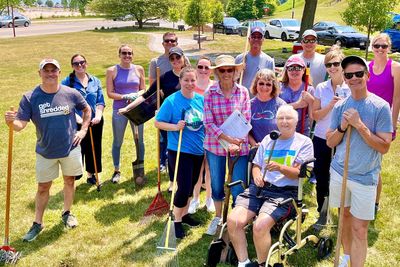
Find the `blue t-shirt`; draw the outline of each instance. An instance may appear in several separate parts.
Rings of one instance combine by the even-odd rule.
[[[280,96],[288,105],[297,101],[301,98],[301,94],[304,89],[305,83],[303,82],[299,90],[295,91],[292,90],[289,86],[282,83],[281,84],[281,91]],[[300,108],[295,110],[298,112],[298,123],[296,129],[297,132],[301,132],[302,118],[302,113],[305,108],[305,113],[304,132],[303,134],[307,136],[309,135],[311,126],[309,117],[308,112],[308,107],[304,108]],[[310,84],[307,88],[307,90],[310,94],[314,94],[314,89]]]
[[[61,83],[61,84],[74,88],[80,92],[89,105],[92,111],[92,118],[95,118],[96,106],[99,105],[105,106],[104,97],[100,80],[94,76],[88,74],[88,84],[86,88],[82,85],[78,78],[75,76],[71,84],[70,76],[67,76]],[[77,114],[82,117],[82,111],[77,110]]]
[[[76,110],[82,110],[86,107],[87,103],[82,96],[77,90],[61,85],[56,93],[46,93],[38,85],[34,90],[24,94],[20,102],[17,116],[18,120],[25,121],[32,120],[36,128],[37,141],[36,148],[37,153],[48,159],[65,157],[69,155],[70,151],[74,148],[72,144],[77,128],[75,116]]]
[[[292,167],[296,163],[301,164],[307,160],[313,158],[313,145],[311,139],[308,137],[300,134],[296,132],[291,138],[283,140],[280,139],[276,140],[276,143],[273,151],[272,148],[274,142],[268,134],[262,141],[258,149],[255,157],[253,163],[260,167],[263,175],[266,164],[270,155],[271,155],[270,162],[276,162],[283,165]],[[282,187],[285,186],[298,186],[298,179],[292,179],[287,177],[279,171],[267,171],[264,180],[276,186]]]
[[[276,122],[276,115],[278,108],[282,105],[286,104],[285,101],[278,97],[270,99],[269,101],[264,102],[260,101],[257,97],[250,100],[251,108],[251,122],[252,128],[251,133],[257,143],[261,142],[265,136],[274,130],[278,130]]]
[[[195,93],[193,98],[189,99],[182,95],[181,91],[179,91],[166,98],[156,116],[157,121],[175,124],[184,119],[186,123],[182,136],[181,152],[197,155],[203,155],[204,153],[203,144],[205,132],[204,131],[203,119],[204,97],[196,93]],[[168,131],[168,143],[167,148],[176,152],[178,148],[179,131]]]
[[[336,103],[332,112],[330,129],[336,129],[341,121],[343,112],[351,108],[356,109],[360,116],[361,120],[372,133],[383,132],[388,133],[392,133],[392,124],[390,108],[388,103],[381,98],[369,92],[366,98],[359,100],[355,100],[350,96],[343,100]],[[366,143],[358,132],[353,128],[351,132],[350,143],[350,151],[348,173],[348,179],[364,185],[376,185],[378,176],[381,169],[382,154],[372,148]],[[330,165],[338,174],[343,175],[346,144],[346,140],[348,132],[346,132],[343,137],[342,141],[337,145],[335,155]]]

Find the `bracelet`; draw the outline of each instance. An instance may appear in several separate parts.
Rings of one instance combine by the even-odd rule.
[[[337,128],[338,132],[343,133],[345,133],[347,129],[347,128],[344,130],[342,130],[340,124],[339,124]]]

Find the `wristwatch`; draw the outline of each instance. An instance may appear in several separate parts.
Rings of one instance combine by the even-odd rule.
[[[342,130],[340,124],[339,124],[337,128],[338,132],[343,133],[345,133],[347,129],[347,128],[344,130]]]

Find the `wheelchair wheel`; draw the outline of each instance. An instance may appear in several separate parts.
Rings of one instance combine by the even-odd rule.
[[[236,253],[232,244],[231,242],[229,245],[229,246],[227,254],[226,262],[232,265],[237,266],[238,262],[238,259]]]
[[[284,267],[283,263],[276,263],[272,266],[275,267]]]
[[[323,237],[321,238],[320,238],[318,243],[317,246],[317,251],[318,249],[317,256],[318,260],[322,260],[327,258],[331,255],[333,248],[333,242],[331,238]]]

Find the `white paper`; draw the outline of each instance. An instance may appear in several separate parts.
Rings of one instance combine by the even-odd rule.
[[[246,119],[242,113],[238,110],[234,110],[231,114],[224,122],[220,127],[224,134],[230,136],[234,138],[238,138],[242,139],[246,137],[252,128],[251,124]],[[225,148],[223,149],[228,149],[229,144],[227,141],[223,140],[220,138],[219,140],[220,144]]]

